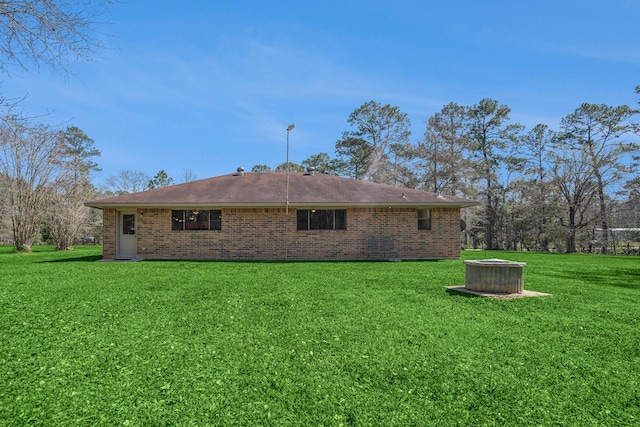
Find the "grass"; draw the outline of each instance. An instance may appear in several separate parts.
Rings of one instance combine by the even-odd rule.
[[[507,300],[485,299],[447,291],[444,286],[464,284],[464,266],[461,260],[430,262],[205,262],[149,261],[134,263],[98,263],[100,247],[82,247],[64,254],[43,246],[31,254],[18,254],[0,247],[0,425],[302,425],[306,426],[431,425],[594,425],[619,426],[640,424],[640,258],[550,254],[464,252],[463,259],[495,257],[527,262],[524,288],[554,294],[550,297]]]

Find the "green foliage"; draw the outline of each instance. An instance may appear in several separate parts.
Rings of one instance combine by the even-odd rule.
[[[71,126],[66,128],[65,132],[60,132],[61,148],[60,164],[65,172],[70,175],[72,185],[89,184],[89,176],[92,171],[101,171],[97,164],[92,158],[101,156],[101,152],[95,148],[94,141],[79,128],[75,126]]]
[[[286,162],[277,166],[275,170],[277,172],[283,172],[288,170],[291,172],[302,172],[305,170],[304,167],[296,163],[291,162],[287,163]]]
[[[271,168],[267,165],[261,164],[257,164],[259,165],[254,165],[251,170],[251,172],[262,173],[271,171]]]
[[[446,291],[445,286],[464,283],[464,264],[460,261],[416,262],[305,262],[287,263],[146,261],[135,263],[97,263],[99,248],[81,247],[71,253],[36,246],[33,254],[14,254],[9,247],[0,251],[0,339],[4,343],[0,348],[0,423],[7,425],[352,425],[637,425],[640,418],[640,315],[637,309],[640,287],[640,274],[636,258],[547,254],[465,252],[464,258],[496,257],[525,262],[525,288],[550,293],[550,297],[495,301]]]
[[[592,252],[599,247],[601,252],[621,253],[620,246],[610,232],[594,234],[595,229],[638,228],[634,193],[637,189],[640,146],[637,142],[640,129],[637,119],[640,110],[624,106],[613,107],[586,103],[563,119],[557,131],[539,123],[525,133],[523,125],[510,122],[510,108],[489,97],[471,106],[464,106],[451,102],[426,120],[424,138],[416,143],[410,143],[411,132],[408,117],[397,107],[373,101],[366,102],[352,111],[347,120],[352,130],[344,131],[335,144],[335,159],[323,152],[312,155],[291,170],[300,170],[312,165],[320,172],[483,201],[482,206],[466,209],[461,213],[468,227],[463,247],[485,247],[493,249]],[[255,171],[270,171],[267,165],[255,165]],[[281,165],[275,170],[285,170],[287,165]]]
[[[169,186],[173,184],[173,178],[169,177],[167,173],[163,170],[160,170],[153,178],[148,181],[147,185],[147,189],[151,189],[164,187]]]
[[[467,109],[467,122],[469,151],[472,158],[472,167],[477,177],[483,181],[484,205],[485,214],[483,219],[484,223],[486,245],[488,249],[498,249],[500,245],[495,237],[498,218],[498,205],[501,198],[496,194],[499,187],[498,178],[501,169],[505,164],[506,153],[508,153],[511,145],[515,144],[518,132],[522,130],[522,126],[518,124],[508,125],[510,110],[508,106],[499,104],[496,100],[484,98],[479,103]]]
[[[364,179],[369,168],[372,163],[374,154],[374,148],[369,142],[361,138],[352,137],[346,132],[344,132],[341,140],[337,141],[335,146],[336,152],[340,159],[339,162],[340,170],[342,174],[355,179]]]
[[[313,155],[303,161],[301,165],[306,169],[310,167],[314,167],[317,172],[327,174],[338,175],[339,171],[336,166],[337,166],[336,161],[331,159],[329,155],[324,152],[322,152],[315,155]]]
[[[399,147],[408,145],[411,134],[409,117],[397,107],[387,104],[383,105],[374,101],[369,101],[354,110],[350,115],[347,121],[355,130],[343,133],[342,138],[336,142],[336,152],[340,157],[339,161],[344,168],[346,173],[357,179],[367,179],[375,182],[386,183],[392,183],[396,177],[393,165],[395,161],[395,152],[400,151]]]

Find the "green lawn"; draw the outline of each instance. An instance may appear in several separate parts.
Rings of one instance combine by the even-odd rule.
[[[506,300],[485,299],[447,291],[444,286],[464,284],[464,266],[461,260],[429,262],[178,262],[98,263],[100,247],[79,248],[65,254],[41,247],[31,254],[16,254],[9,248],[0,248],[0,425],[298,425],[305,426],[508,425],[609,426],[640,425],[640,258],[526,253],[465,252],[463,258],[502,258],[525,262],[525,289],[554,294],[549,297]]]

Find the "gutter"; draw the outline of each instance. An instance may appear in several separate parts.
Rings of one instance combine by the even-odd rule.
[[[220,203],[200,202],[152,203],[95,203],[90,201],[84,204],[86,206],[100,209],[109,208],[191,208],[197,207],[203,209],[238,208],[284,208],[286,203]],[[294,208],[317,208],[321,207],[326,208],[427,208],[452,207],[463,208],[480,205],[481,202],[471,201],[467,203],[451,202],[434,202],[414,203],[410,202],[402,203],[385,203],[381,202],[351,203],[307,202],[297,203],[289,201],[288,206]]]

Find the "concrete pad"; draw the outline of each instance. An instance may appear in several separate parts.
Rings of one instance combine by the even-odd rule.
[[[523,290],[523,293],[503,293],[485,292],[472,290],[468,289],[463,286],[448,286],[447,289],[458,292],[470,294],[478,296],[496,298],[507,299],[527,297],[534,297],[549,296],[552,294],[548,294],[539,292]]]

